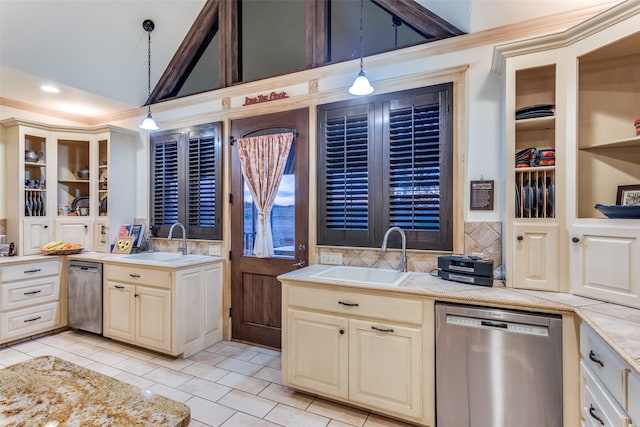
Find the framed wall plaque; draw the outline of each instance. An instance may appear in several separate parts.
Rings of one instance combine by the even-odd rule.
[[[494,180],[478,180],[476,181],[470,181],[470,210],[494,210]]]

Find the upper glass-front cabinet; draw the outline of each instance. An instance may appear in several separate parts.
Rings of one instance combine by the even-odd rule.
[[[90,200],[90,147],[89,140],[81,140],[59,139],[57,143],[58,167],[57,204],[58,202],[58,216],[89,216],[91,207]]]

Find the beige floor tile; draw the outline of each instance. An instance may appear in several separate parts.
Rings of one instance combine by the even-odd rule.
[[[279,404],[263,418],[280,425],[288,427],[326,427],[330,420],[329,418],[324,417],[282,404]]]
[[[189,427],[208,427],[211,425],[203,423],[192,418],[191,418],[190,422]]]
[[[157,356],[149,360],[149,362],[174,370],[179,371],[194,363],[194,361],[189,359],[181,359],[162,356]]]
[[[185,402],[191,398],[192,394],[161,384],[156,383],[144,389],[149,390],[159,395],[181,402]]]
[[[255,364],[240,360],[228,358],[224,360],[217,364],[218,367],[234,372],[246,375],[253,375],[261,369],[261,366]]]
[[[280,369],[281,367],[281,357],[272,355],[265,353],[257,353],[255,357],[254,357],[249,360],[251,363],[255,363],[264,366],[273,367],[271,368]]]
[[[93,343],[90,344],[86,342],[82,341],[78,341],[64,348],[65,351],[75,354],[79,356],[84,356],[86,357],[92,354],[98,352],[103,350],[98,347]]]
[[[236,411],[205,399],[195,396],[185,402],[190,407],[192,420],[196,420],[211,426],[220,426],[232,416]]]
[[[147,373],[153,370],[158,368],[158,365],[145,361],[134,358],[128,358],[112,366],[135,375],[142,376]]]
[[[355,427],[351,424],[343,423],[343,422],[335,420],[331,420],[328,425],[327,427]]]
[[[363,426],[368,416],[368,412],[320,399],[316,399],[307,409],[307,411],[346,423],[358,426]]]
[[[263,418],[268,413],[276,406],[276,402],[263,398],[238,390],[232,390],[216,402],[220,404],[243,412],[259,418]]]
[[[189,357],[189,360],[210,366],[214,367],[222,361],[226,360],[225,356],[215,353],[206,351],[202,351]]]
[[[137,375],[132,374],[128,372],[123,372],[113,377],[115,378],[137,387],[141,389],[146,389],[156,383],[150,380]]]
[[[259,394],[259,396],[303,410],[305,410],[313,401],[315,397],[297,392],[287,388],[279,384],[274,384],[272,383]]]
[[[117,375],[122,373],[123,371],[113,367],[114,366],[106,365],[95,361],[87,365],[86,364],[86,368],[93,370],[108,376],[114,377]]]
[[[148,352],[142,349],[133,348],[129,348],[122,351],[122,354],[127,356],[130,357],[146,361],[149,361],[154,358],[157,357],[157,353]]]
[[[261,353],[266,354],[273,356],[278,356],[278,358],[281,354],[281,352],[276,350],[255,346],[249,346],[248,349]]]
[[[205,379],[209,381],[215,382],[220,379],[227,375],[230,371],[200,363],[196,362],[181,370],[181,372],[200,378]]]
[[[172,387],[177,387],[183,384],[194,377],[168,368],[160,367],[142,376],[146,378],[159,383]]]
[[[262,419],[241,412],[237,412],[223,424],[222,427],[278,427],[278,425]],[[192,427],[191,425],[188,427]]]
[[[59,334],[57,335],[53,335],[37,338],[37,341],[43,344],[58,348],[63,348],[69,345],[74,343],[74,340],[64,334]]]
[[[257,395],[267,387],[270,383],[266,381],[233,372],[231,372],[217,381],[220,384],[256,395]]]
[[[60,350],[56,355],[57,357],[72,363],[85,367],[96,362],[92,360],[85,357],[73,354]],[[111,372],[113,371],[107,370]]]
[[[10,348],[24,353],[28,353],[39,349],[48,347],[46,345],[35,340],[30,340],[14,345]]]
[[[90,354],[86,356],[87,358],[103,364],[110,365],[114,365],[128,359],[128,357],[117,352],[109,350],[101,350]]]
[[[232,390],[231,388],[213,382],[198,378],[193,378],[178,387],[180,390],[211,401],[217,401]]]
[[[18,363],[26,361],[33,358],[29,355],[20,351],[16,350],[12,348],[8,348],[0,350],[0,362],[5,366],[9,366]]]
[[[375,414],[370,414],[365,423],[363,427],[412,427],[413,425],[396,420],[388,418]]]
[[[282,375],[281,370],[268,367],[262,367],[258,372],[253,375],[254,377],[262,379],[273,383],[282,384]]]

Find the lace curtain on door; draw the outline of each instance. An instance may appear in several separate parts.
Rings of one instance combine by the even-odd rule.
[[[270,217],[272,208],[284,171],[286,163],[293,139],[293,133],[283,133],[244,138],[238,139],[238,152],[243,175],[258,210],[258,217],[254,247],[254,256],[261,258],[273,257],[274,252]]]

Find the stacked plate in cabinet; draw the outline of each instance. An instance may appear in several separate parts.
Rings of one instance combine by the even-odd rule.
[[[519,218],[549,218],[554,217],[554,206],[555,190],[553,181],[551,177],[547,177],[546,179],[540,178],[531,182],[527,181],[520,185],[516,183],[515,190],[515,216]]]
[[[538,104],[522,107],[516,110],[515,115],[515,119],[518,120],[554,116],[555,104]]]
[[[46,211],[45,192],[36,190],[25,190],[25,216],[46,216]]]

